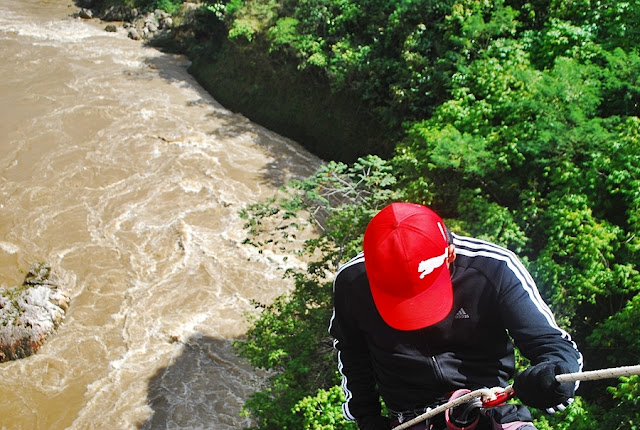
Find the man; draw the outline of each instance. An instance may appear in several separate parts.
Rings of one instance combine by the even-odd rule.
[[[507,386],[514,373],[515,365],[513,343],[531,362],[531,366],[516,376],[513,384],[517,397],[526,405],[551,411],[565,408],[572,400],[577,384],[555,382],[555,375],[579,371],[582,367],[582,357],[568,334],[558,327],[550,310],[541,298],[532,278],[513,253],[489,242],[451,234],[437,214],[425,206],[406,203],[393,203],[373,217],[364,234],[363,252],[339,269],[334,282],[334,311],[329,330],[334,338],[346,401],[343,406],[345,418],[356,421],[361,430],[386,430],[470,390]],[[502,429],[517,430],[534,429],[528,409],[521,405],[509,404],[490,409],[481,415],[479,405],[471,403],[454,409],[412,429]],[[382,417],[380,396],[390,412],[390,417]]]

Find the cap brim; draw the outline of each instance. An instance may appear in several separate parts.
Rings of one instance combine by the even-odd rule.
[[[405,331],[421,329],[435,324],[443,320],[451,311],[453,304],[453,293],[450,274],[447,266],[443,265],[442,269],[433,284],[420,294],[409,298],[390,295],[379,289],[373,284],[369,285],[378,311],[385,322],[390,326],[396,329]]]

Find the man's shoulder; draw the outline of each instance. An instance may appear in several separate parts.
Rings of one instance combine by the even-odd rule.
[[[453,243],[455,247],[456,256],[468,259],[470,261],[475,259],[480,260],[486,260],[486,263],[493,262],[497,263],[512,259],[517,259],[517,256],[511,251],[497,244],[480,239],[453,234]]]
[[[456,270],[460,269],[464,271],[468,269],[473,270],[492,280],[500,279],[502,282],[506,282],[510,279],[518,279],[520,283],[530,282],[530,276],[525,266],[515,253],[506,248],[484,240],[468,237],[458,235],[454,235],[453,244],[455,245],[456,259],[454,263]]]
[[[340,266],[336,274],[336,282],[352,282],[359,279],[366,278],[366,271],[364,261],[364,254],[365,253],[361,252],[344,264]]]

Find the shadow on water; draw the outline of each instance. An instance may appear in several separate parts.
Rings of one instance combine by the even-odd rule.
[[[160,369],[149,382],[148,393],[148,404],[154,412],[147,421],[138,425],[140,430],[163,429],[211,429],[220,430],[245,428],[251,424],[250,420],[240,415],[241,408],[248,395],[253,392],[263,379],[254,369],[234,353],[231,340],[195,335],[185,342],[181,354],[168,366]]]

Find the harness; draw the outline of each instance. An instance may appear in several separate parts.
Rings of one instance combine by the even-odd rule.
[[[426,411],[420,415],[401,423],[393,430],[399,430],[408,429],[412,426],[430,419],[435,416],[450,409],[478,398],[482,400],[481,408],[492,408],[504,403],[516,394],[511,385],[505,388],[498,387],[491,389],[481,389],[470,392]],[[640,365],[621,367],[557,375],[555,379],[559,382],[590,381],[622,377],[640,374]]]
[[[422,408],[400,411],[396,411],[389,409],[389,414],[391,419],[397,424],[402,424],[406,422],[411,421],[420,416],[427,414],[447,399],[443,397],[439,399],[435,402]],[[422,422],[425,422],[428,428],[432,418],[434,417],[430,416]]]

